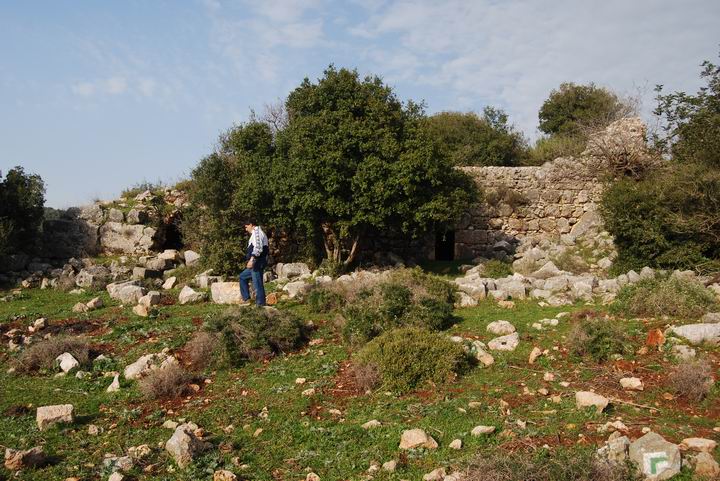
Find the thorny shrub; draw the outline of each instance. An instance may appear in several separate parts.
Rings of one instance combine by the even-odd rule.
[[[622,355],[632,353],[632,346],[630,342],[630,337],[627,331],[627,327],[614,320],[592,317],[588,317],[584,320],[575,322],[569,336],[571,353],[581,357],[588,357],[597,362],[602,362],[617,354]]]
[[[676,318],[697,318],[706,313],[720,308],[717,300],[713,294],[701,284],[695,281],[674,277],[658,277],[645,279],[634,284],[623,287],[616,298],[614,309],[626,315],[637,317],[655,317],[668,316]]]
[[[173,363],[166,366],[153,370],[139,381],[139,388],[143,395],[147,399],[173,399],[187,394],[190,390],[189,385],[193,378],[179,365]]]
[[[81,365],[86,365],[89,360],[90,350],[89,345],[87,340],[82,338],[62,337],[58,337],[44,340],[32,345],[19,356],[16,361],[16,367],[19,372],[30,372],[37,371],[41,369],[50,369],[58,356],[66,352],[71,354]]]
[[[695,360],[681,363],[673,371],[668,378],[669,387],[679,396],[686,398],[691,401],[700,401],[708,395],[714,383],[712,366],[705,360]]]

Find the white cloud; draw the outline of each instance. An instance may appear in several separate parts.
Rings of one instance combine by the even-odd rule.
[[[111,77],[105,81],[105,92],[111,95],[116,95],[124,93],[128,87],[127,79],[123,77]]]

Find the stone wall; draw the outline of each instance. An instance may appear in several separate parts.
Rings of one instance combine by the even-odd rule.
[[[455,231],[455,258],[496,257],[498,253],[513,254],[521,243],[538,243],[545,239],[558,240],[564,234],[579,235],[590,226],[598,223],[596,205],[602,193],[602,185],[594,174],[581,161],[560,158],[541,166],[525,167],[468,167],[462,168],[475,179],[485,197],[484,201],[470,207]]]

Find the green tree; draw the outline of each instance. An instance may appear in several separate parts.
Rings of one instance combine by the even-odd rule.
[[[487,165],[506,166],[519,165],[526,155],[527,144],[521,132],[516,131],[514,127],[508,123],[508,116],[504,111],[486,106],[481,117],[473,112],[440,112],[428,118],[426,123],[429,134],[447,154],[454,165],[463,166],[478,166]]]
[[[552,91],[541,107],[539,113],[539,130],[546,134],[553,135],[585,136],[588,129],[595,130],[605,127],[613,121],[628,115],[634,112],[634,108],[629,101],[623,100],[609,90],[591,83],[587,85],[579,85],[572,83],[562,83],[558,89]]]
[[[15,252],[22,251],[28,253],[33,251],[37,246],[39,239],[38,235],[43,218],[45,189],[44,184],[40,176],[33,174],[26,174],[22,167],[17,166],[7,172],[4,181],[0,171],[0,253]]]
[[[289,119],[288,125],[278,136],[278,148],[282,153],[275,165],[277,182],[276,201],[301,223],[321,229],[326,255],[330,260],[347,265],[354,261],[363,237],[373,231],[385,232],[392,231],[414,237],[439,225],[455,222],[475,194],[473,182],[462,172],[457,171],[424,129],[424,115],[422,107],[412,102],[403,105],[388,86],[377,77],[360,78],[356,70],[338,69],[330,66],[316,84],[306,79],[289,96],[286,103]]]

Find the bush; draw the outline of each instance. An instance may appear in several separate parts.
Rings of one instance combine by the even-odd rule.
[[[288,312],[274,309],[251,307],[242,307],[231,309],[209,321],[207,328],[209,332],[218,334],[228,359],[233,365],[238,365],[248,360],[261,360],[282,353],[298,349],[308,341],[307,329],[298,317]]]
[[[146,399],[173,399],[187,394],[190,390],[188,385],[193,378],[187,373],[178,364],[171,364],[164,367],[153,370],[139,381],[139,386],[140,390]]]
[[[511,263],[502,261],[497,259],[493,259],[488,261],[484,264],[483,276],[497,279],[498,278],[503,278],[509,276],[513,274],[513,269]]]
[[[489,455],[479,455],[470,464],[463,479],[467,479],[475,481],[633,481],[641,479],[637,474],[635,468],[629,463],[611,463],[596,457],[594,449],[557,449],[550,452],[541,450],[534,453],[524,452],[495,452]]]
[[[657,317],[668,316],[676,318],[698,318],[707,312],[717,310],[720,306],[713,293],[697,282],[676,277],[659,277],[644,279],[634,284],[623,287],[616,298],[613,309],[626,315],[636,317]]]
[[[564,135],[556,135],[549,137],[540,137],[529,150],[525,164],[528,165],[541,165],[561,157],[577,157],[584,151],[586,144],[586,139],[579,137],[575,137]]]
[[[695,361],[684,362],[676,367],[669,377],[668,382],[670,389],[678,395],[692,401],[700,401],[708,395],[714,383],[712,366],[706,361],[702,360],[693,360]]]
[[[390,329],[405,326],[423,327],[432,330],[441,330],[450,326],[453,321],[452,311],[455,299],[455,290],[451,284],[437,277],[424,273],[418,269],[403,269],[392,272],[386,280],[374,286],[366,286],[363,290],[353,291],[353,299],[347,299],[348,305],[342,312],[345,323],[343,327],[343,335],[346,341],[355,344],[362,344]]]
[[[585,319],[575,323],[569,335],[571,353],[581,357],[588,357],[597,362],[602,362],[617,354],[622,355],[633,353],[630,337],[626,331],[627,327],[615,321],[587,316]]]
[[[409,327],[389,330],[367,344],[357,355],[357,363],[362,366],[377,366],[384,388],[401,393],[432,385],[442,384],[451,380],[468,366],[468,360],[461,345],[453,342],[445,335],[434,333],[429,330],[415,327]]]
[[[336,310],[344,304],[344,298],[339,292],[326,288],[321,287],[312,290],[306,297],[306,302],[311,312],[316,313],[327,313]]]
[[[15,364],[18,371],[23,372],[30,372],[52,368],[56,358],[60,355],[66,352],[72,354],[81,366],[88,364],[90,351],[88,342],[83,338],[60,337],[41,341],[32,345],[20,354]]]
[[[19,252],[32,253],[38,245],[39,234],[44,212],[44,200],[45,188],[44,183],[40,176],[36,175],[25,174],[24,169],[18,166],[8,171],[3,181],[0,171],[0,254]]]
[[[202,331],[196,333],[185,345],[184,350],[186,357],[192,368],[199,371],[204,369],[218,360],[219,350],[219,337],[217,333],[211,333],[206,331]]]

